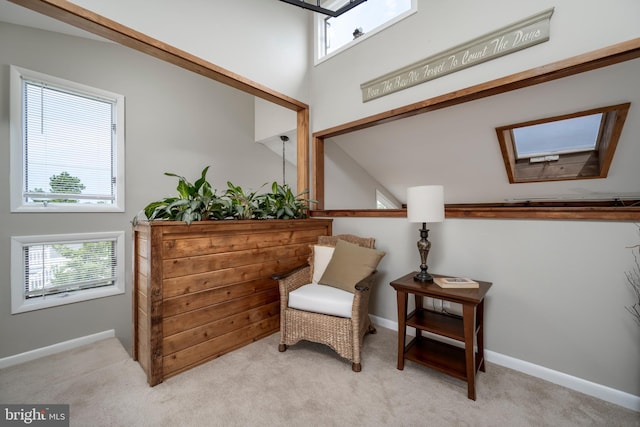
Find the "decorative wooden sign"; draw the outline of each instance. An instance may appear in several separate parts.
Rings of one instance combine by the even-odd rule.
[[[367,82],[361,84],[363,103],[443,76],[535,45],[549,40],[550,26],[550,21],[554,8],[545,11],[453,48]]]

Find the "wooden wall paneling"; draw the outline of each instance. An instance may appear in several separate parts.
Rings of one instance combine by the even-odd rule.
[[[310,247],[320,235],[332,235],[331,220],[293,220],[203,221],[190,224],[170,221],[141,222],[134,228],[135,270],[139,272],[135,281],[137,306],[136,345],[140,363],[147,374],[149,384],[153,386],[163,380],[277,331],[279,327],[279,295],[277,282],[271,279],[271,275],[290,270],[306,263],[310,252]],[[143,361],[143,353],[150,362]],[[149,307],[148,313],[140,307]]]

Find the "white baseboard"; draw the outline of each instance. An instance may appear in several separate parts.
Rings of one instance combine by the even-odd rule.
[[[0,369],[12,366],[71,349],[109,338],[115,337],[115,332],[114,329],[66,341],[15,355],[6,357],[0,359]]]
[[[565,387],[618,405],[632,410],[640,412],[640,397],[605,386],[563,373],[508,356],[485,349],[485,359],[489,362],[509,368]]]
[[[556,371],[518,359],[485,349],[485,358],[487,362],[494,363],[562,386],[632,410],[640,412],[640,396],[637,396],[560,372]],[[372,321],[377,325],[396,331],[398,330],[398,326],[397,322],[371,315]],[[407,333],[412,334],[412,328],[409,328]]]

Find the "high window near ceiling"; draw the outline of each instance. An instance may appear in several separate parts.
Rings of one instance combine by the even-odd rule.
[[[626,103],[560,116],[504,126],[496,129],[507,173],[510,183],[516,183],[603,178],[607,176],[630,104]]]
[[[328,17],[317,13],[317,59],[320,60],[346,49],[351,46],[388,27],[414,13],[417,9],[417,0],[369,0],[337,17]],[[333,9],[347,3],[348,0],[329,2]]]
[[[124,212],[124,96],[101,90],[11,65],[11,137],[11,212]]]

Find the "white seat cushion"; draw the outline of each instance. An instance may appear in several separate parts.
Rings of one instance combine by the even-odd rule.
[[[307,284],[289,293],[289,300],[288,307],[296,309],[347,318],[351,318],[354,294],[334,287],[317,284]]]

